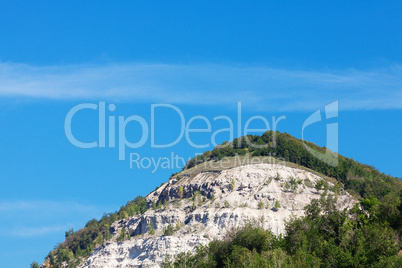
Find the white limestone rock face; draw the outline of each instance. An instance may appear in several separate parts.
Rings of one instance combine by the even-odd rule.
[[[214,239],[220,239],[229,231],[253,221],[277,235],[285,232],[285,221],[293,217],[304,215],[304,207],[309,204],[311,200],[319,198],[320,194],[313,187],[317,181],[324,179],[309,171],[277,164],[265,164],[246,165],[222,170],[204,170],[198,174],[180,173],[164,184],[157,190],[147,196],[147,200],[150,204],[159,202],[164,203],[161,209],[154,210],[150,208],[144,215],[131,217],[114,223],[111,228],[114,235],[113,239],[102,246],[97,248],[81,266],[92,268],[121,267],[159,267],[164,258],[168,255],[172,257],[183,251],[194,251],[198,244],[206,244]],[[352,207],[355,201],[347,192],[340,191],[337,200],[337,205],[339,209]],[[116,238],[123,227],[133,236],[128,240],[121,242],[116,242]],[[173,235],[165,236],[164,231],[170,224],[174,230]],[[154,234],[150,235],[148,229],[152,220]],[[275,208],[275,204],[279,204],[281,208]],[[334,185],[329,182],[330,187]]]

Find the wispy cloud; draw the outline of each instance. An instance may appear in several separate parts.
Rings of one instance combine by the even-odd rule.
[[[63,100],[68,99],[142,102],[159,102],[181,104],[198,104],[221,105],[232,104],[239,101],[258,110],[297,111],[317,108],[335,100],[339,100],[340,108],[348,110],[365,109],[402,109],[402,65],[397,64],[384,68],[369,70],[315,71],[293,70],[257,67],[208,64],[194,64],[190,65],[166,64],[126,63],[100,65],[36,66],[12,63],[0,63],[0,96],[57,99]]]

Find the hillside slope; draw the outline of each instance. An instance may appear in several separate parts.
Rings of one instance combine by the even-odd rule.
[[[320,198],[324,190],[317,191],[313,186],[325,179],[309,171],[280,164],[265,163],[240,166],[227,169],[223,169],[220,162],[215,162],[213,166],[194,167],[176,175],[158,189],[146,197],[148,204],[163,204],[161,208],[150,209],[142,215],[130,217],[113,223],[110,229],[113,237],[103,245],[96,248],[86,261],[82,263],[79,267],[158,267],[167,255],[174,256],[183,251],[193,251],[197,245],[201,244],[205,245],[214,239],[222,239],[229,229],[245,226],[249,222],[257,221],[263,228],[272,230],[276,234],[282,234],[285,229],[285,220],[304,215],[304,207],[309,204],[311,200]],[[336,189],[339,194],[337,204],[339,209],[351,208],[356,201],[349,194],[341,189]],[[128,234],[124,241],[117,242],[122,233]],[[329,193],[333,193],[334,184],[328,182]],[[264,158],[254,158],[255,163],[258,159]]]
[[[374,168],[339,155],[339,165],[334,167],[321,160],[315,158],[306,151],[301,141],[286,134],[267,131],[263,136],[248,136],[253,143],[270,145],[264,149],[255,149],[238,140],[224,144],[189,161],[185,168],[145,198],[139,197],[129,202],[117,212],[105,215],[100,221],[92,220],[85,227],[77,232],[66,233],[66,241],[50,253],[41,267],[158,267],[166,256],[174,256],[183,251],[192,251],[199,245],[205,245],[215,239],[223,239],[229,230],[244,226],[251,222],[257,222],[262,228],[270,230],[276,235],[285,233],[285,221],[305,215],[305,206],[310,204],[312,200],[322,199],[324,195],[336,195],[336,208],[340,210],[352,208],[358,198],[374,196],[379,199],[401,193],[402,183],[398,179],[381,173]],[[325,149],[309,143],[316,150],[326,151]],[[395,201],[393,206],[397,207],[399,203]],[[271,143],[274,137],[275,146]],[[394,221],[399,221],[397,216]]]

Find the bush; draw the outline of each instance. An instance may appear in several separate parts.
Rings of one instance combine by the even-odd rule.
[[[324,180],[319,180],[317,183],[316,181],[315,188],[317,191],[317,192],[323,189],[324,184]]]
[[[264,203],[260,201],[258,204],[258,209],[263,209],[264,207]]]
[[[275,202],[275,207],[274,205],[275,209],[277,209],[281,208],[281,207],[280,203],[277,199]]]
[[[200,190],[199,192],[198,190],[194,192],[192,197],[191,200],[194,201],[196,200],[199,195],[201,195]]]
[[[119,235],[116,240],[118,241],[116,242],[121,242],[125,240],[130,237],[129,234],[128,235],[126,229],[122,228],[119,233]]]
[[[165,236],[169,236],[173,235],[174,231],[173,227],[170,223],[166,228],[165,227],[163,231],[164,235]]]
[[[233,178],[230,185],[230,188],[233,192],[235,185],[235,181]]]
[[[183,186],[179,186],[178,189],[180,199],[183,198],[184,191]]]

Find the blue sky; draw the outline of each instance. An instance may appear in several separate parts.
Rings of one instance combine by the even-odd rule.
[[[137,115],[151,125],[151,104],[164,103],[173,105],[181,111],[187,123],[194,116],[204,116],[211,124],[211,131],[229,127],[225,120],[212,120],[217,116],[226,116],[232,120],[237,138],[238,116],[237,103],[241,102],[242,128],[250,116],[264,116],[272,124],[272,118],[287,117],[278,123],[278,129],[300,138],[303,122],[314,112],[335,101],[339,103],[339,116],[316,124],[305,130],[305,138],[321,145],[326,145],[326,123],[339,123],[339,153],[374,166],[388,174],[402,178],[400,157],[402,126],[402,4],[398,1],[307,1],[254,1],[252,5],[239,1],[171,1],[167,2],[145,1],[71,1],[63,3],[52,1],[22,1],[15,3],[0,0],[0,179],[0,257],[5,267],[28,267],[33,260],[41,262],[54,245],[64,239],[64,231],[71,227],[78,230],[91,218],[100,218],[104,212],[112,212],[138,195],[146,195],[179,169],[130,168],[129,160],[119,161],[119,150],[106,144],[105,148],[81,149],[71,144],[66,137],[64,126],[66,115],[74,106],[84,103],[115,105],[115,111],[106,110],[106,119]],[[199,144],[207,144],[206,148],[193,148],[185,138],[174,146],[162,149],[152,148],[150,138],[138,149],[127,148],[126,154],[135,153],[144,158],[170,157],[172,153],[184,159],[212,148],[211,133],[193,133],[190,138]],[[168,143],[180,135],[180,117],[173,109],[158,109],[155,118],[155,142]],[[98,140],[98,112],[86,108],[75,115],[72,125],[73,133],[80,140],[90,142]],[[127,139],[133,142],[141,139],[141,126],[133,123],[126,127]],[[217,143],[231,138],[227,132],[215,136]],[[205,128],[205,124],[199,120],[192,127]],[[261,122],[256,121],[250,126],[261,127]]]

